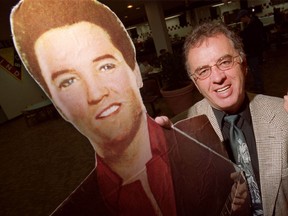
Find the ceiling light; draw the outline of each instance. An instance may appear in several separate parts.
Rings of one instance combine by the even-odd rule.
[[[134,5],[127,5],[127,9],[128,7],[129,9],[134,7],[132,6]]]
[[[224,4],[225,3],[220,3],[218,4],[212,5],[212,7],[218,7],[224,5]],[[225,4],[229,4],[233,2],[231,1],[229,1],[226,3]]]
[[[165,19],[165,20],[169,20],[180,16],[181,15],[183,14],[175,14],[177,15],[170,16],[166,18]]]
[[[217,4],[211,6],[213,7],[218,7],[224,5],[224,3],[221,3]]]

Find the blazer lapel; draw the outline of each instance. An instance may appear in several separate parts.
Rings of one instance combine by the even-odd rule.
[[[205,103],[203,103],[204,106],[200,108],[203,110],[203,114],[206,114],[212,126],[219,138],[221,142],[223,142],[223,138],[221,130],[219,126],[216,118],[213,111],[211,106],[209,104],[207,100],[205,98]]]
[[[258,155],[260,180],[262,197],[265,215],[272,215],[273,211],[273,207],[275,202],[279,185],[281,178],[281,145],[278,145],[281,141],[277,135],[277,130],[272,123],[274,115],[270,113],[261,112],[262,108],[257,102],[256,98],[250,102],[250,109],[252,118],[253,126],[256,142],[256,146]]]

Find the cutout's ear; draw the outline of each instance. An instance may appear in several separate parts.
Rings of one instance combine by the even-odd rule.
[[[135,75],[138,88],[141,89],[139,88],[143,87],[143,82],[139,66],[137,62],[136,61],[135,66],[134,71],[133,71]]]

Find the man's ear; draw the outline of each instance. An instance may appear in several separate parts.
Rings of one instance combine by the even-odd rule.
[[[140,66],[136,63],[138,62],[135,63],[134,73],[135,75],[138,88],[139,88],[143,87],[143,83],[141,73],[139,67]]]
[[[197,82],[193,79],[195,78],[191,78],[194,84],[198,90],[201,95],[202,93],[200,87],[199,89]]]
[[[194,76],[190,74],[190,73],[189,71],[188,75],[190,79],[191,79],[198,90],[202,95],[200,88],[199,90],[199,88],[197,83],[194,77],[192,77]]]
[[[245,58],[242,63],[242,65],[241,65],[244,76],[246,77],[248,72],[248,68],[246,58]]]
[[[245,54],[241,52],[240,55],[242,61],[241,64],[241,68],[243,72],[244,76],[246,76],[248,72],[248,68],[247,61]]]

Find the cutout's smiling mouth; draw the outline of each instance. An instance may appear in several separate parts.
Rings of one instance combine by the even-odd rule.
[[[120,106],[120,104],[113,104],[113,105],[107,108],[99,114],[95,117],[97,118],[104,118],[113,114],[119,110]]]

